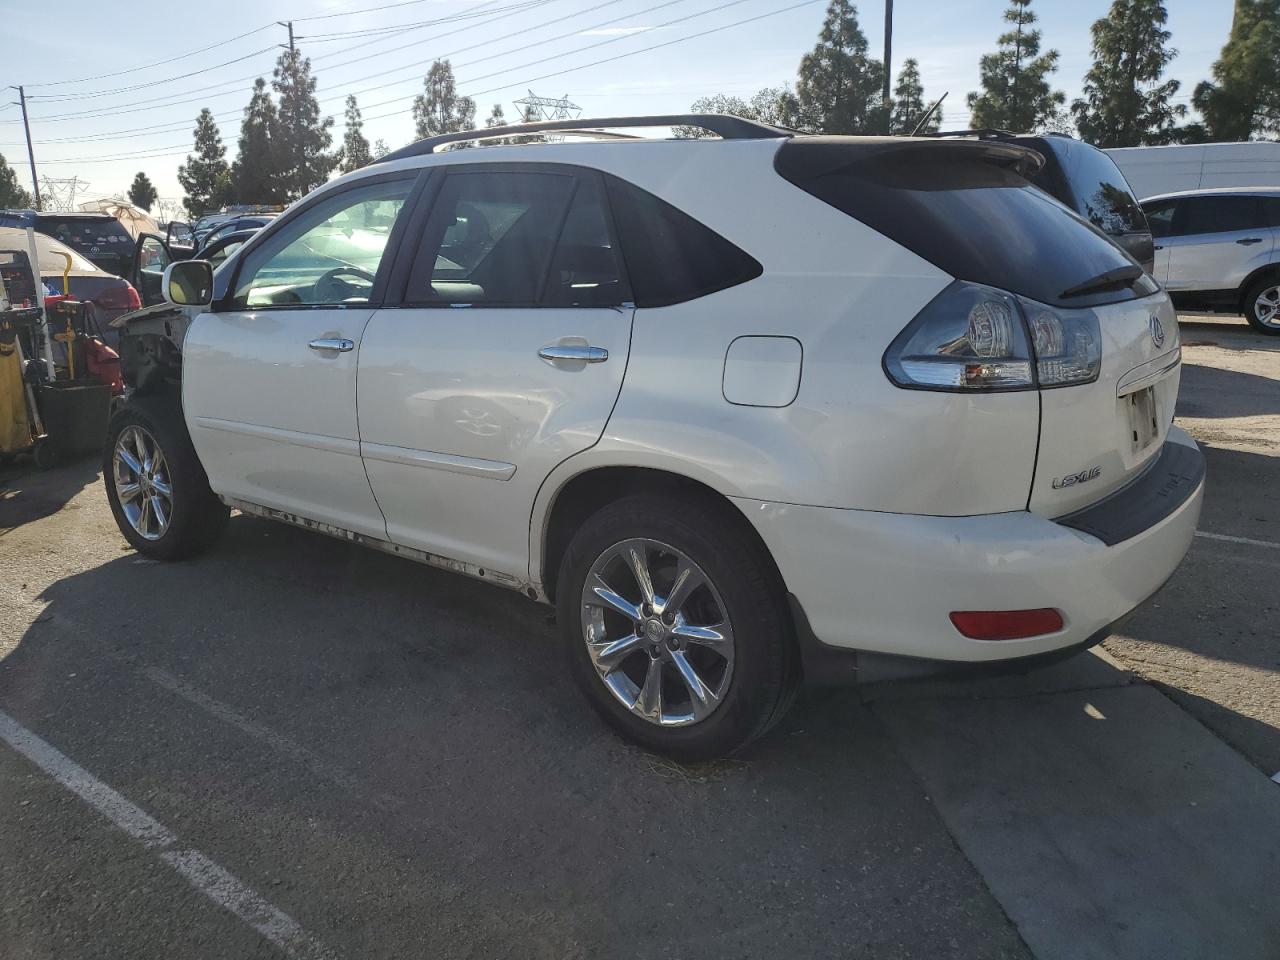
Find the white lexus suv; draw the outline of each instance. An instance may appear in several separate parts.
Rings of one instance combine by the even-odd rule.
[[[441,151],[452,143],[495,136],[492,130],[427,139],[319,188],[265,228],[213,274],[205,262],[176,262],[165,271],[167,302],[129,316],[122,349],[130,399],[112,420],[105,455],[106,494],[125,538],[143,554],[168,561],[210,546],[231,510],[284,521],[501,585],[555,606],[570,668],[591,705],[625,737],[683,760],[726,755],[760,735],[785,712],[799,683],[1009,661],[1025,665],[1088,647],[1162,586],[1188,549],[1201,506],[1204,461],[1193,440],[1171,424],[1180,371],[1179,329],[1167,295],[1113,242],[1027,181],[1041,157],[1001,142],[804,136],[720,115],[521,125],[503,136],[577,127],[705,126],[720,139],[601,138]]]

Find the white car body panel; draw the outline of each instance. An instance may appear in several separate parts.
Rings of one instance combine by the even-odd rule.
[[[608,308],[446,308],[379,310],[367,327],[361,348],[358,396],[363,453],[370,484],[387,521],[387,536],[392,542],[524,578],[527,572],[527,521],[539,485],[557,464],[597,441],[615,403],[627,365],[632,310]],[[554,364],[539,357],[540,348],[565,342],[602,347],[609,352],[605,362],[561,361]]]
[[[1177,317],[1167,296],[1160,294],[1143,299],[1126,301],[1095,308],[1102,336],[1102,366],[1096,383],[1041,390],[1041,442],[1029,509],[1046,517],[1059,517],[1088,505],[1130,483],[1159,452],[1171,428],[1180,374],[1180,338]],[[1132,439],[1135,417],[1155,416],[1150,432],[1140,432],[1141,446]],[[1138,410],[1139,393],[1150,388],[1155,410]],[[1157,318],[1162,342],[1157,344],[1152,334],[1151,317]],[[1067,478],[1082,477],[1078,483]]]
[[[1158,242],[1163,248],[1159,253],[1166,261],[1165,274],[1162,280],[1166,288],[1173,292],[1236,289],[1256,270],[1275,261],[1276,229],[1255,229],[1207,234],[1162,237]],[[1245,246],[1239,242],[1256,239],[1262,241]]]
[[[183,348],[183,410],[192,440],[214,491],[226,497],[248,501],[376,537],[386,537],[385,525],[369,486],[360,455],[356,411],[356,374],[359,343],[371,309],[341,309],[208,312],[198,315],[188,328]],[[357,347],[347,352],[312,350],[307,344],[318,338],[350,339]]]
[[[1113,546],[1029,512],[958,518],[916,516],[806,507],[741,499],[734,501],[760,533],[778,565],[788,588],[798,598],[817,637],[830,646],[953,661],[986,661],[1034,655],[1084,642],[1140,605],[1163,584],[1189,546],[1199,517],[1204,483],[1176,512],[1137,536]],[[1056,633],[1020,640],[987,641],[967,639],[952,627],[947,616],[954,610],[1030,609],[1054,606],[1063,614],[1064,628]],[[1194,447],[1186,433],[1175,427],[1169,439]]]

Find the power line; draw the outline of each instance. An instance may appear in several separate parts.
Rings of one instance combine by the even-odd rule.
[[[72,84],[86,82],[119,76],[164,65],[188,58],[248,37],[274,26],[274,24],[267,24],[262,26],[228,39],[207,46],[162,60],[128,68],[123,70],[68,80],[52,81],[27,85],[34,87],[41,87]]]
[[[37,117],[40,122],[59,122],[76,119],[95,119],[203,102],[215,97],[241,92],[241,84],[256,79],[262,72],[245,77],[167,95],[149,100],[136,101],[130,106],[119,109],[92,108],[87,110]],[[482,22],[469,23],[463,27],[427,39],[434,40],[498,21],[510,13],[522,12],[557,0],[521,0],[523,1],[484,12]],[[329,66],[335,69],[421,44],[427,41],[417,40],[407,44]],[[349,49],[354,49],[368,44],[358,44]],[[406,30],[422,29],[420,25]],[[216,93],[208,92],[228,88]],[[194,98],[189,94],[202,94]],[[176,97],[188,99],[172,99]]]
[[[273,44],[248,54],[198,70],[186,72],[179,77],[169,77],[135,85],[107,90],[53,96],[35,95],[29,99],[37,99],[42,102],[61,102],[71,100],[88,99],[125,93],[165,84],[235,64],[275,50],[277,45]]]
[[[801,2],[698,32],[616,55],[469,94],[473,97],[529,84],[617,61],[749,24],[819,2],[819,0],[801,0]],[[183,155],[191,149],[174,147],[152,148],[158,152],[144,151],[105,157],[71,158],[43,161],[47,163],[84,163],[111,162],[130,159],[147,159]],[[471,84],[563,56],[570,56],[628,37],[616,37],[578,48],[560,55],[538,59],[462,81],[463,84]],[[729,2],[657,25],[650,29],[657,29],[738,5],[747,0],[729,0]],[[366,110],[412,99],[418,94],[410,94],[370,105]],[[364,117],[366,121],[402,115],[399,110],[388,113]],[[505,52],[512,53],[539,45],[534,43]],[[324,100],[345,99],[346,93],[335,95]],[[473,62],[480,62],[503,54],[496,54]],[[674,0],[657,6],[667,6]]]

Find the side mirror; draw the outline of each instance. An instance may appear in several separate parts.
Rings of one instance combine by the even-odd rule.
[[[161,287],[165,301],[181,306],[204,306],[212,303],[213,285],[213,268],[206,260],[183,260],[171,263],[164,270]]]

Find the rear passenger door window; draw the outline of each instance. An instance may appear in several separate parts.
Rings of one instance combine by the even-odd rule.
[[[629,299],[609,225],[599,180],[595,175],[547,171],[500,170],[448,172],[433,204],[420,250],[408,283],[406,303],[414,305],[461,305],[509,307],[620,305]]]
[[[1259,198],[1252,196],[1204,196],[1188,198],[1183,201],[1184,210],[1176,229],[1179,235],[1194,236],[1263,229],[1265,225],[1264,216]]]

